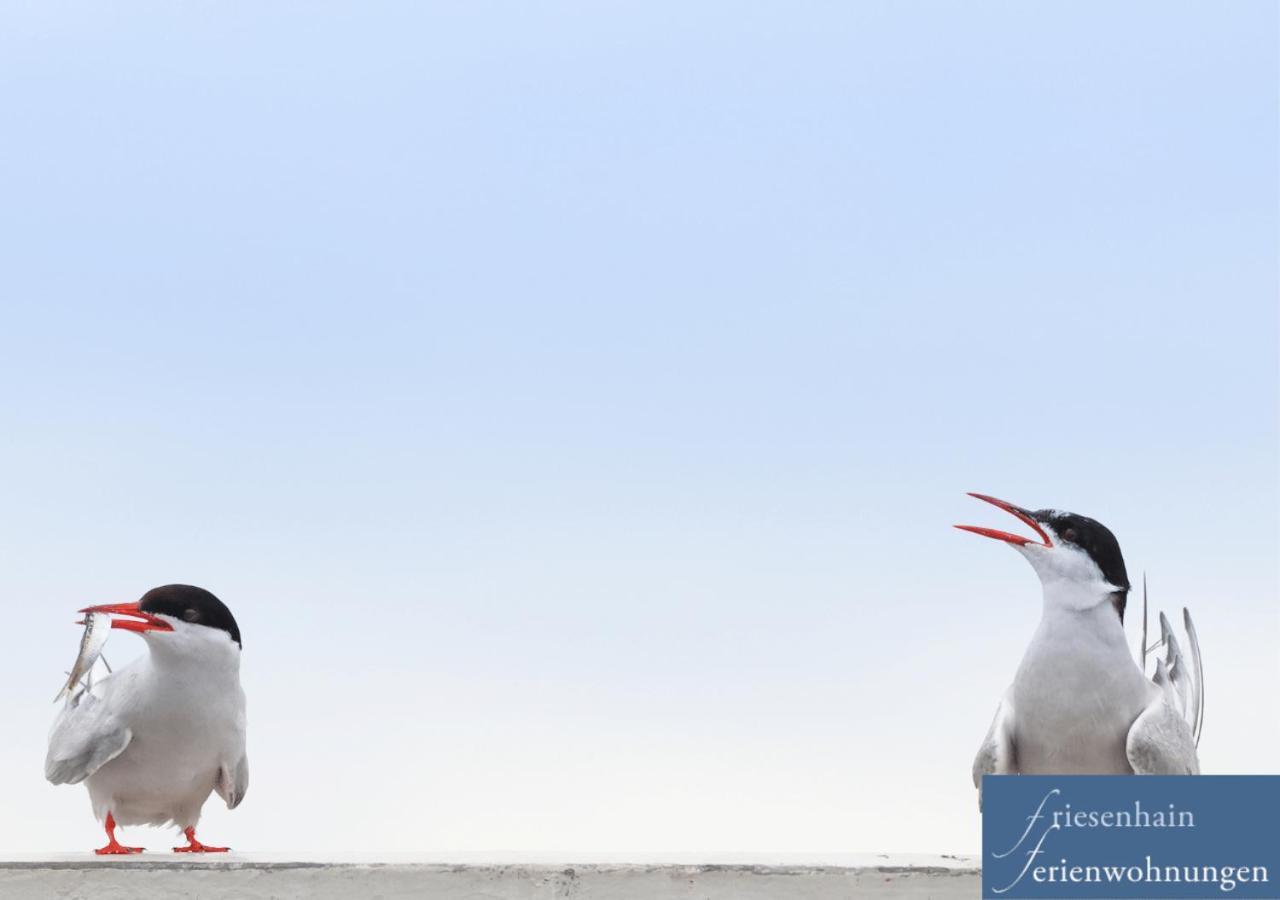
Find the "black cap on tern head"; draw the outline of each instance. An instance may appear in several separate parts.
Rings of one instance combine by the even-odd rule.
[[[1078,547],[1088,555],[1102,572],[1108,583],[1124,592],[1131,589],[1123,557],[1117,540],[1111,531],[1099,522],[1086,516],[1055,510],[1040,510],[1031,513],[1032,517],[1051,527],[1061,542]]]
[[[990,495],[970,493],[974,497],[1010,513],[1032,529],[1037,535],[1033,538],[983,526],[957,525],[959,529],[1002,541],[1019,548],[1039,572],[1054,570],[1053,562],[1063,548],[1081,551],[1101,576],[1111,600],[1122,622],[1130,584],[1118,542],[1110,530],[1096,520],[1075,514],[1050,509],[1031,511]],[[1074,579],[1085,575],[1092,581],[1093,572],[1083,572],[1069,565],[1056,567],[1059,574],[1067,570]]]
[[[145,593],[139,602],[141,612],[167,615],[187,623],[209,627],[226,631],[234,642],[242,647],[241,634],[235,619],[227,606],[209,591],[190,585],[174,584],[155,588]]]

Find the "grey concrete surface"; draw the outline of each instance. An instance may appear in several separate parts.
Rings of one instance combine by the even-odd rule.
[[[219,861],[133,858],[107,860],[63,859],[0,861],[0,897],[4,900],[124,900],[128,898],[174,898],[272,900],[291,898],[381,900],[434,897],[443,900],[652,900],[822,900],[838,898],[972,898],[980,894],[979,870],[950,858],[942,865],[863,865],[853,866],[708,864],[496,864],[269,862],[226,859]]]

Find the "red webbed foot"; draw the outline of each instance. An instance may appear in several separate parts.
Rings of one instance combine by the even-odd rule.
[[[189,827],[184,830],[184,834],[189,842],[187,846],[173,848],[173,852],[178,853],[215,853],[228,852],[229,847],[219,847],[204,845],[196,839],[194,827]]]
[[[113,840],[103,847],[94,849],[95,855],[120,855],[135,854],[144,852],[144,848],[140,847],[124,846]]]
[[[108,845],[94,850],[95,855],[123,855],[140,853],[144,852],[144,848],[127,846],[122,845],[117,841],[114,833],[116,824],[112,814],[108,813],[104,825],[108,838]]]

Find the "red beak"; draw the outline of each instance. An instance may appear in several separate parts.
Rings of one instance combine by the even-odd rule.
[[[140,633],[154,631],[173,631],[172,626],[164,620],[140,610],[140,602],[93,606],[82,609],[80,613],[103,613],[115,616],[131,616],[127,619],[112,618],[110,627]]]
[[[1048,535],[1028,511],[1008,502],[991,496],[970,492],[969,496],[982,500],[1010,513],[1032,528],[1040,538],[1044,547],[1053,547],[1052,543]],[[1018,546],[1036,543],[1034,540],[1007,532],[983,527],[966,525],[955,525],[956,528],[1003,541]]]

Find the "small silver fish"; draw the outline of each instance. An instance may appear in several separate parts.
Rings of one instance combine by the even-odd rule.
[[[71,671],[68,680],[55,699],[55,703],[63,699],[75,686],[85,674],[89,672],[99,657],[111,631],[111,619],[107,613],[86,613],[84,621],[85,627],[80,644],[79,654]]]

